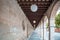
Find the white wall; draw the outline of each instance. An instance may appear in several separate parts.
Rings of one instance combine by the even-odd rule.
[[[27,35],[27,24],[28,26],[28,34],[29,34],[33,31],[33,27],[32,26],[25,15],[24,14],[23,12],[17,3],[16,0],[0,0],[0,40],[25,40]],[[22,21],[24,20],[25,31],[23,31]]]

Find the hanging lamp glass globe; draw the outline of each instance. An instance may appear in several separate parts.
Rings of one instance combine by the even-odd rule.
[[[31,5],[31,10],[32,12],[36,12],[38,10],[38,6],[36,4],[32,4],[34,5]]]

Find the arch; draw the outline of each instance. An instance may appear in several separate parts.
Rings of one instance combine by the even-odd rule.
[[[50,19],[53,19],[54,18],[56,14],[58,9],[59,9],[60,5],[60,1],[58,1],[54,6],[52,11],[51,14]]]
[[[51,11],[50,22],[50,26],[55,26],[55,16],[57,13],[58,9],[60,9],[60,1],[58,1],[54,6],[52,12]]]
[[[46,15],[44,18],[44,24],[48,23],[48,17]]]
[[[50,37],[51,36],[51,40],[57,40],[57,39],[55,39],[54,35],[55,36],[55,16],[56,16],[57,12],[60,9],[60,1],[56,2],[56,3],[53,8],[50,16],[50,31],[51,31]],[[53,36],[54,38],[52,38]],[[57,37],[56,38],[57,38]]]

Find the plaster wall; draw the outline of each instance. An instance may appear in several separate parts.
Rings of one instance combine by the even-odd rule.
[[[21,7],[20,8],[16,0],[0,0],[0,40],[26,40],[27,34],[27,27],[28,27],[28,36],[33,30],[33,28],[29,21],[22,10]],[[25,28],[25,30],[23,30],[23,25]],[[24,21],[24,22],[23,23],[23,21]],[[28,25],[28,26],[27,26],[27,25]]]

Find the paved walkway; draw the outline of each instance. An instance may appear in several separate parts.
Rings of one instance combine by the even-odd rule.
[[[40,33],[39,35],[38,32],[39,31],[35,32],[34,32],[30,35],[29,40],[43,40],[42,38]],[[60,33],[54,32],[54,28],[52,26],[51,29],[51,40],[60,40]],[[44,40],[45,40],[49,40],[47,39],[46,38],[48,38],[48,34],[49,34],[47,31],[47,36],[45,33],[45,38]],[[45,30],[45,32],[46,32],[46,31]]]
[[[29,40],[41,40],[40,37],[40,35],[35,32],[33,32],[30,37]]]

